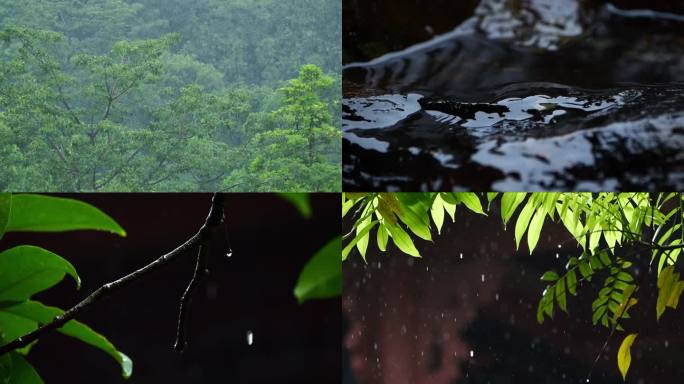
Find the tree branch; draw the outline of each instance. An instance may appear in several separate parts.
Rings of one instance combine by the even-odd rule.
[[[4,345],[0,346],[0,356],[12,351],[26,346],[48,333],[61,327],[104,297],[125,286],[160,268],[180,256],[198,248],[202,250],[206,249],[216,230],[223,222],[224,198],[223,194],[217,193],[213,195],[211,208],[205,222],[195,235],[173,250],[161,256],[147,265],[115,281],[103,285],[73,307],[69,309],[62,314],[57,316],[50,322],[41,326],[37,329]],[[189,286],[186,294],[193,289]],[[201,251],[199,257],[205,251]],[[195,284],[191,280],[191,285]]]
[[[207,245],[200,245],[197,257],[194,273],[184,293],[181,298],[176,340],[174,344],[174,350],[179,353],[182,352],[187,344],[186,335],[186,326],[192,301],[192,295],[200,281],[209,273],[208,268]]]

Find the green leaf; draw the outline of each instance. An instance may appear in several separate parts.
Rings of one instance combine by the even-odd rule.
[[[78,287],[80,288],[80,279],[72,265],[61,257],[47,250],[33,246],[18,246],[0,253],[0,300],[26,300],[34,294],[49,288],[58,283],[68,274],[76,281]]]
[[[101,350],[108,354],[118,362],[122,370],[122,375],[126,378],[130,377],[132,370],[132,361],[124,354],[120,352],[103,336],[96,332],[86,325],[75,320],[71,320],[57,330],[61,333],[72,337]],[[49,323],[57,316],[64,314],[61,309],[54,307],[50,307],[36,301],[27,301],[16,306],[5,308],[1,311],[6,312],[29,319],[41,324]],[[336,259],[339,251],[339,246],[336,251],[331,256]]]
[[[455,222],[455,215],[457,204],[452,202],[449,202],[444,199],[444,195],[445,196],[449,195],[446,193],[440,193],[439,196],[442,201],[443,206],[445,210],[452,220],[452,222]]]
[[[555,287],[555,291],[556,297],[558,304],[561,309],[562,310],[567,313],[567,306],[565,286],[565,282],[563,279],[559,279],[558,282]]]
[[[575,269],[568,271],[566,279],[567,281],[567,288],[570,293],[574,296],[576,296],[577,295],[576,291],[576,287],[577,283]]]
[[[414,211],[408,207],[406,209],[402,209],[398,215],[402,222],[415,234],[419,237],[425,240],[430,241],[432,240],[429,225],[429,218],[427,218],[428,222],[427,223]],[[406,195],[400,195],[405,199]]]
[[[668,306],[673,309],[677,308],[679,299],[684,289],[684,281],[679,281],[679,273],[674,272],[674,266],[668,266],[663,269],[658,277],[657,285],[658,289],[658,295],[656,305],[657,317],[658,321]]]
[[[500,193],[496,192],[488,192],[487,194],[488,206],[488,210],[489,210],[493,201],[498,195]]]
[[[479,198],[476,193],[470,192],[456,192],[457,200],[463,203],[467,208],[476,213],[480,214],[485,215]]]
[[[30,363],[22,356],[16,353],[11,353],[12,365],[11,377],[9,381],[10,384],[43,384],[43,381]]]
[[[520,249],[519,248],[520,241],[526,231],[535,208],[533,199],[530,198],[519,214],[516,224],[515,231],[516,245],[516,249]]]
[[[634,341],[638,334],[628,334],[623,340],[619,348],[617,357],[618,363],[618,367],[621,373],[624,381],[626,380],[626,376],[630,366],[631,362],[631,346],[633,345]]]
[[[414,257],[421,257],[412,240],[410,236],[398,225],[391,225],[386,227],[387,228],[394,242],[401,251]]]
[[[437,194],[432,205],[431,210],[431,214],[437,228],[439,234],[441,234],[441,230],[444,220],[444,214],[445,210],[443,205],[443,201],[438,193]]]
[[[337,237],[329,242],[310,259],[304,267],[300,275],[294,291],[294,295],[300,303],[313,299],[335,297],[341,295],[342,288],[341,277],[341,262],[338,256],[342,246],[342,242],[341,237]]]
[[[552,271],[547,271],[541,276],[540,280],[545,281],[553,282],[558,280],[559,278],[558,274],[556,272]]]
[[[8,193],[0,193],[0,239],[2,239],[6,229],[9,219],[10,212],[11,206],[12,195]]]
[[[310,195],[307,193],[279,193],[278,195],[289,202],[295,206],[303,217],[307,218],[311,218],[312,214],[312,209],[310,203]]]
[[[0,356],[0,383],[4,384],[8,384],[11,377],[12,367],[12,353],[8,353]],[[4,344],[7,342],[0,337],[0,344]]]
[[[543,207],[539,207],[536,212],[530,223],[528,233],[528,246],[531,255],[538,242],[540,235],[541,230],[546,216],[546,213]]]
[[[386,250],[387,245],[388,241],[388,235],[387,230],[385,227],[385,225],[381,224],[377,231],[377,240],[378,248],[383,252],[387,251]]]
[[[505,226],[513,215],[518,206],[525,200],[526,193],[522,192],[507,192],[503,194],[501,201],[501,216]]]
[[[94,230],[110,232],[122,236],[126,235],[125,231],[110,217],[92,205],[73,199],[39,195],[23,194],[12,195],[12,204],[6,232],[24,231],[33,232],[60,232],[76,230]]]
[[[348,255],[360,239],[365,236],[371,231],[374,226],[378,224],[378,221],[376,220],[363,227],[361,231],[357,233],[353,240],[348,243],[342,251],[342,261],[346,260]]]
[[[361,233],[363,228],[369,224],[372,220],[372,216],[368,216],[367,218],[360,222],[359,226],[357,226],[356,231],[356,236],[358,239],[356,246],[364,261],[369,241],[369,231],[367,232]]]

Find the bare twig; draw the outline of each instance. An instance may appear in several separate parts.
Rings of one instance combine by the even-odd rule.
[[[206,249],[216,230],[223,223],[224,197],[221,193],[213,194],[211,209],[204,223],[197,233],[173,250],[161,256],[147,265],[117,280],[104,285],[96,290],[83,300],[62,314],[57,316],[50,322],[29,333],[14,340],[0,347],[0,356],[12,351],[26,346],[48,333],[59,328],[86,310],[101,299],[114,291],[127,285],[160,268],[180,256],[197,249]],[[204,266],[198,259],[199,267]],[[200,251],[199,258],[204,251]],[[190,285],[187,290],[192,291]]]
[[[174,344],[174,349],[177,352],[183,352],[187,344],[186,335],[186,326],[192,301],[192,295],[197,286],[202,278],[208,275],[207,262],[207,245],[205,244],[199,246],[199,248],[194,273],[181,299],[179,310],[178,326],[176,340]]]

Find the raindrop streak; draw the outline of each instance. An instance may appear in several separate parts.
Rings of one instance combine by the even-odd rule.
[[[253,332],[248,330],[246,335],[247,343],[249,346],[253,345]]]

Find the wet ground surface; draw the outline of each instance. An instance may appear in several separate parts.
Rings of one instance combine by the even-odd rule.
[[[426,42],[406,46],[403,50],[388,53],[374,46],[377,57],[368,61],[363,52],[347,52],[344,73],[344,190],[432,190],[465,189],[529,190],[682,189],[684,180],[684,16],[659,10],[623,9],[609,3],[583,8],[570,1],[540,1],[514,2],[523,8],[510,9],[505,1],[482,1],[455,29]],[[396,47],[397,41],[387,44],[388,50]]]

